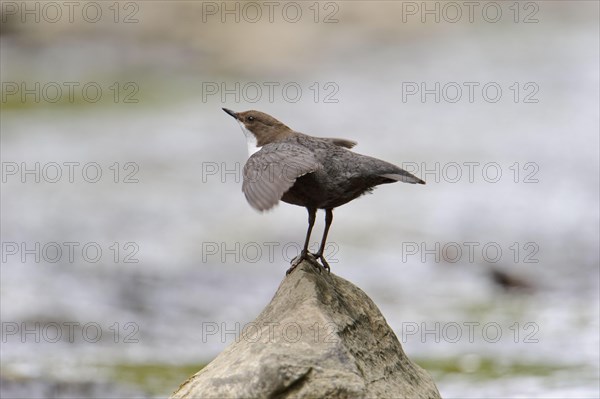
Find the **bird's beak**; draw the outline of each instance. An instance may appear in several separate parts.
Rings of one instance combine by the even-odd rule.
[[[237,113],[233,111],[226,108],[222,108],[224,112],[225,112],[237,120],[238,119],[237,114]]]

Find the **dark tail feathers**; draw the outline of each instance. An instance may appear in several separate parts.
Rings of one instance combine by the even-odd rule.
[[[421,179],[402,169],[396,173],[389,173],[380,175],[380,176],[396,181],[414,184],[426,184],[426,182]]]

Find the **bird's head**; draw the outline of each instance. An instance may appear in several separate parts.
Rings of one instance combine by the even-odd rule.
[[[225,112],[237,120],[241,127],[248,141],[249,156],[260,149],[259,147],[279,140],[291,134],[292,130],[286,125],[269,115],[259,111],[251,110],[237,113],[229,109],[223,108]]]

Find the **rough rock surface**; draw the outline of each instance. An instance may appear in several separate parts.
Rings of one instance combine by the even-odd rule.
[[[324,271],[319,272],[309,261],[305,261],[284,279],[272,300],[253,323],[246,325],[238,339],[215,358],[212,362],[181,385],[171,398],[409,398],[440,398],[439,393],[431,377],[422,369],[410,361],[403,351],[399,341],[372,300],[361,290],[346,280]]]

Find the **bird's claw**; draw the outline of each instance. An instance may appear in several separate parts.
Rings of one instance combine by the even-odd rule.
[[[286,271],[286,275],[290,274],[303,260],[308,260],[310,264],[317,268],[320,274],[322,268],[330,272],[330,268],[328,264],[325,260],[323,256],[318,254],[313,254],[307,251],[302,251],[298,256],[293,259],[291,263],[291,267]],[[322,265],[316,260],[320,258]]]
[[[330,267],[326,260],[325,259],[323,255],[318,256],[318,257],[321,261],[323,267],[329,274],[330,272]]]
[[[302,251],[298,256],[293,259],[291,263],[291,267],[286,271],[286,275],[290,274],[303,260],[307,260],[313,265],[318,264],[316,260],[312,254],[310,252],[306,251]]]

